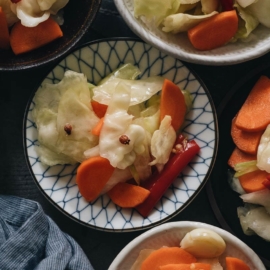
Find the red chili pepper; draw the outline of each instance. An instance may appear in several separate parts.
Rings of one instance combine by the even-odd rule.
[[[233,8],[234,2],[234,0],[220,0],[222,8],[222,11],[229,11],[235,9]]]
[[[143,217],[147,217],[150,212],[161,198],[165,192],[179,174],[187,165],[198,152],[199,152],[200,148],[197,143],[193,140],[187,141],[183,135],[181,135],[177,138],[174,149],[178,151],[173,154],[165,165],[161,172],[155,171],[149,179],[142,183],[142,186],[150,191],[150,194],[144,202],[136,207],[136,209]]]

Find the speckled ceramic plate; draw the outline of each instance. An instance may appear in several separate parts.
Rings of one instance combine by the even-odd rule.
[[[109,270],[121,269],[122,270],[129,270],[137,258],[141,249],[157,249],[163,246],[170,246],[168,247],[178,246],[183,237],[190,231],[197,228],[202,228],[211,230],[219,234],[223,238],[226,243],[226,248],[224,252],[220,257],[220,262],[225,270],[225,257],[228,256],[236,257],[245,261],[249,265],[251,270],[265,270],[264,265],[254,251],[236,237],[224,230],[214,226],[205,223],[184,221],[178,222],[170,222],[151,229],[140,235],[123,248],[122,250],[110,265]]]
[[[253,31],[248,42],[236,41],[238,42],[231,43],[216,49],[208,51],[198,51],[192,46],[185,32],[175,35],[165,33],[156,27],[147,25],[142,20],[134,18],[134,0],[113,0],[119,12],[132,31],[146,42],[175,57],[188,62],[200,64],[215,65],[231,65],[247,61],[263,55],[270,51],[270,29],[261,25]]]
[[[97,83],[105,76],[124,63],[131,63],[137,65],[142,72],[142,78],[154,75],[161,75],[173,81],[183,89],[189,90],[193,99],[193,108],[186,116],[183,132],[190,139],[195,139],[201,148],[199,154],[195,157],[174,182],[149,216],[145,219],[133,209],[122,209],[111,202],[107,195],[103,195],[93,202],[89,204],[81,195],[76,184],[76,166],[69,165],[48,167],[41,164],[37,152],[38,144],[36,127],[31,115],[34,104],[31,99],[26,110],[24,126],[25,138],[25,151],[30,170],[38,186],[48,199],[59,209],[73,219],[86,225],[97,229],[116,232],[138,230],[147,228],[168,220],[185,208],[198,193],[205,184],[212,169],[216,155],[217,135],[217,123],[215,110],[210,95],[201,82],[182,62],[167,55],[141,41],[124,39],[112,39],[89,43],[73,52],[60,62],[46,77],[41,84],[46,83],[58,83],[62,78],[66,69],[84,73],[91,83]]]

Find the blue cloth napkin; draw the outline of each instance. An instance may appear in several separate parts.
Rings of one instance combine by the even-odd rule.
[[[37,202],[13,196],[8,196],[0,195],[0,270],[30,270],[34,269],[42,270],[81,269],[79,270],[89,269],[93,269],[89,261],[83,251],[73,238],[62,232],[52,219],[45,214],[42,208]]]

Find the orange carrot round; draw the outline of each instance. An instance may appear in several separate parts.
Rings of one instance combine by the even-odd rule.
[[[242,260],[237,258],[231,257],[226,257],[226,270],[251,270],[249,266]]]
[[[91,131],[92,134],[98,136],[99,136],[104,123],[104,117],[102,117],[96,125]]]
[[[158,268],[161,270],[211,270],[211,265],[206,263],[193,263],[189,264],[171,264],[163,265]]]
[[[160,118],[161,120],[167,115],[171,116],[172,120],[172,126],[177,132],[181,126],[183,124],[186,112],[186,105],[184,96],[179,87],[171,81],[167,79],[165,79],[163,85],[161,94],[160,107]]]
[[[108,107],[108,105],[102,104],[96,101],[92,100],[91,103],[93,110],[98,117],[100,118],[104,117]]]
[[[237,147],[244,152],[249,154],[256,155],[258,147],[263,131],[251,132],[242,130],[237,127],[235,123],[237,118],[233,118],[231,128],[231,135],[234,142]]]
[[[231,40],[236,33],[238,29],[238,18],[237,14],[235,10],[227,11],[215,15],[206,20],[201,22],[192,28],[188,30],[188,37],[191,43],[196,49],[201,50],[211,50],[219,47],[224,45]]]
[[[261,76],[252,89],[244,103],[240,109],[238,113],[235,121],[235,125],[240,129],[251,132],[265,130],[267,126],[270,122],[270,79],[265,76]]]
[[[265,187],[263,184],[263,182],[269,174],[265,171],[257,170],[242,175],[238,177],[240,183],[243,189],[248,193],[264,189]]]
[[[76,180],[79,190],[81,194],[87,201],[91,201],[97,198],[105,185],[110,178],[113,173],[115,168],[110,164],[109,160],[99,156],[93,157],[82,162],[79,166],[77,170]]]
[[[230,157],[229,156],[228,165],[232,168],[234,168],[235,165],[239,163],[255,160],[257,159],[257,158],[256,154],[248,154],[240,150],[239,148],[235,147]]]
[[[108,191],[108,195],[113,202],[117,205],[124,208],[130,208],[135,207],[143,202],[147,198],[150,193],[150,191],[142,187],[135,185],[123,182],[119,182],[121,183],[116,184],[112,189]]]
[[[16,55],[28,52],[43,46],[53,41],[54,40],[63,36],[63,33],[60,27],[53,19],[50,18],[45,21],[41,23],[34,27],[26,27],[22,25],[20,21],[18,22],[12,27],[10,35],[10,44],[13,51]]]
[[[183,249],[178,247],[165,247],[157,250],[151,253],[143,262],[140,270],[157,270],[161,269],[158,267],[168,264],[189,264],[197,262],[197,259],[192,255]]]
[[[8,25],[5,13],[4,12],[2,9],[2,7],[0,7],[0,49],[8,49],[10,46],[10,37],[9,32]]]

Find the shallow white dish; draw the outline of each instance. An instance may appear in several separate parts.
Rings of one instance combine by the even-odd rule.
[[[217,227],[205,223],[186,221],[182,221],[178,222],[169,222],[158,226],[149,230],[137,237],[124,247],[111,264],[108,270],[129,270],[137,258],[141,249],[157,249],[163,246],[179,246],[180,242],[187,232],[197,228],[204,228],[212,230],[219,234],[223,238],[226,243],[226,249],[220,258],[220,262],[224,268],[225,266],[225,257],[227,256],[236,257],[245,261],[249,265],[251,270],[266,270],[262,262],[255,252],[251,249],[243,242],[233,235],[226,231]]]
[[[169,54],[181,60],[193,63],[209,65],[230,65],[239,63],[254,59],[263,55],[270,51],[270,29],[260,25],[251,35],[251,40],[247,42],[238,41],[234,43],[231,43],[216,49],[208,51],[199,51],[194,48],[189,41],[186,33],[182,33],[177,35],[167,34],[155,27],[150,27],[143,23],[140,19],[136,19],[133,14],[134,9],[133,0],[113,0],[121,16],[133,32],[146,42],[168,54]]]
[[[155,48],[141,41],[125,39],[112,39],[108,40],[92,42],[73,52],[60,62],[46,77],[42,83],[58,83],[62,78],[66,69],[84,73],[90,82],[97,83],[108,74],[124,63],[131,63],[137,65],[142,72],[142,78],[154,75],[161,75],[173,81],[183,89],[189,90],[194,100],[193,108],[186,116],[183,132],[190,139],[195,139],[201,148],[198,154],[173,183],[148,217],[144,219],[136,210],[128,209],[122,209],[113,204],[107,195],[102,196],[90,204],[82,197],[75,182],[77,166],[61,165],[50,167],[42,165],[37,154],[38,143],[36,126],[32,119],[31,112],[34,106],[31,98],[26,109],[24,128],[25,135],[24,140],[26,158],[33,177],[41,191],[56,207],[75,220],[93,228],[108,231],[131,231],[149,228],[173,217],[186,207],[195,197],[205,184],[213,167],[217,150],[217,124],[216,113],[209,93],[191,71],[186,68],[182,62],[161,52]]]

